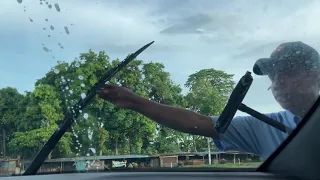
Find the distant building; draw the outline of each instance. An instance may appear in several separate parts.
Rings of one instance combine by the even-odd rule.
[[[103,171],[114,168],[148,168],[167,167],[188,166],[192,166],[206,164],[208,163],[208,152],[180,152],[178,153],[172,153],[149,155],[126,155],[104,156],[91,156],[85,157],[67,158],[63,158],[46,160],[43,164],[38,172],[40,173],[63,172],[72,172],[95,171]],[[233,152],[211,152],[211,159],[213,163],[234,163],[250,161],[259,161],[259,157],[245,153],[237,152]],[[22,172],[32,161],[24,161],[22,164]],[[3,169],[11,169],[7,166],[9,165],[5,165]],[[7,171],[9,170],[2,170]]]

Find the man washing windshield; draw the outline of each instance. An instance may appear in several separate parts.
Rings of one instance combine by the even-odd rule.
[[[138,96],[125,88],[113,85],[106,85],[99,93],[100,97],[115,104],[117,107],[134,110],[150,118],[158,123],[179,131],[196,135],[211,137],[219,149],[223,151],[229,150],[253,153],[265,159],[275,150],[286,137],[286,134],[250,116],[239,116],[234,118],[225,134],[220,134],[215,131],[213,124],[219,117],[212,117],[199,114],[182,108],[174,107],[157,103]],[[301,42],[288,42],[280,45],[272,54],[269,58],[264,58],[257,60],[253,68],[253,72],[258,75],[267,75],[270,79],[272,84],[270,88],[276,100],[286,111],[271,113],[266,115],[282,123],[291,128],[295,128],[297,124],[317,99],[319,94],[320,86],[320,67],[320,61],[318,52],[311,47]]]

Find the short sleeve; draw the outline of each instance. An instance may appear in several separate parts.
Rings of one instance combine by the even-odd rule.
[[[261,127],[257,121],[259,121],[258,120],[251,116],[238,116],[233,119],[230,124],[226,132],[222,134],[220,132],[219,137],[220,140],[213,140],[217,148],[221,151],[237,151],[251,153],[258,155],[261,153],[260,148],[259,142],[257,136],[257,132],[258,134],[261,128]],[[211,117],[214,121],[218,119],[218,117],[217,116],[213,116]]]

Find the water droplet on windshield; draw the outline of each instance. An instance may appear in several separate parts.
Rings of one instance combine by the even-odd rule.
[[[58,69],[54,69],[54,73],[58,74],[60,71]]]
[[[81,98],[84,99],[86,98],[86,94],[85,93],[81,93]]]
[[[43,49],[45,52],[49,52],[49,49],[47,47],[43,47]]]
[[[87,152],[86,156],[90,156],[89,152],[88,154]]]
[[[83,80],[83,76],[79,75],[78,78],[79,80]]]
[[[62,49],[63,49],[63,45],[62,47],[61,43],[58,43],[58,46]]]
[[[29,18],[30,22],[33,22],[33,19]]]
[[[45,19],[45,21],[48,21],[48,19]]]
[[[77,61],[75,64],[76,67],[80,67],[80,65]]]
[[[22,2],[22,0],[17,0],[17,2],[21,4]]]
[[[54,30],[54,28],[51,24],[50,29],[53,30]]]
[[[64,27],[66,34],[70,34],[70,33],[67,26]]]
[[[50,5],[49,3],[48,8],[51,9],[52,7],[51,3]],[[48,4],[48,3],[47,2],[47,4]]]
[[[90,151],[95,154],[96,152],[97,151],[93,148],[89,148]]]
[[[85,87],[85,84],[83,83],[81,83],[81,87]]]
[[[93,132],[89,127],[88,132],[88,137],[91,141],[92,140]]]
[[[55,6],[55,7],[58,12],[60,12],[60,8],[58,4],[57,3],[53,5]]]
[[[68,91],[70,92],[68,93],[73,94],[73,91],[71,90]]]
[[[89,116],[87,113],[84,113],[83,117],[85,117],[83,118],[87,120]]]

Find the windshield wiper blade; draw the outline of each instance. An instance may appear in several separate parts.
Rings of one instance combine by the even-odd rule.
[[[215,128],[218,133],[224,133],[226,132],[238,109],[240,104],[241,104],[245,97],[253,81],[253,79],[251,75],[251,72],[247,71],[245,75],[241,78],[236,86],[232,92],[226,105],[223,111],[216,122],[215,123]]]
[[[90,100],[96,95],[96,91],[102,88],[105,84],[108,81],[117,73],[129,63],[133,60],[141,53],[151,45],[155,42],[153,41],[140,48],[135,53],[131,54],[115,67],[107,71],[91,89],[87,91],[85,99],[80,98],[80,100],[71,108],[72,112],[66,115],[63,122],[52,135],[42,148],[38,153],[26,170],[22,175],[35,175],[45,160],[56,145],[65,132],[68,131],[79,115],[81,110],[85,108]]]

